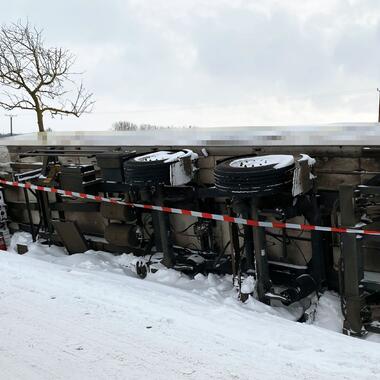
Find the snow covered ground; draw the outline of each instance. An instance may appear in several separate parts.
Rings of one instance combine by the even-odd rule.
[[[341,330],[341,318],[337,296],[329,292],[321,298],[314,326],[293,322],[295,312],[264,305],[252,299],[243,304],[237,300],[229,277],[206,276],[197,275],[193,280],[172,270],[163,269],[141,280],[125,267],[133,259],[130,255],[115,256],[102,252],[95,252],[66,256],[60,248],[29,243],[29,252],[21,257],[11,250],[17,240],[29,241],[28,235],[17,235],[9,252],[0,252],[0,379],[272,379],[374,379],[380,376],[380,346],[368,339],[378,339],[375,335],[366,340],[348,337],[336,332]]]

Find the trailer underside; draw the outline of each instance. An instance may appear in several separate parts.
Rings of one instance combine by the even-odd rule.
[[[359,126],[331,126],[329,134],[338,129],[342,136],[341,145],[334,141],[313,146],[309,140],[319,131],[304,129],[297,141],[284,130],[277,134],[230,130],[219,132],[180,131],[176,137],[178,143],[173,144],[173,131],[165,131],[157,143],[157,131],[103,135],[103,137],[79,134],[75,136],[47,134],[36,138],[21,136],[4,140],[2,171],[3,178],[127,201],[263,221],[272,221],[334,227],[348,227],[380,231],[380,146],[374,125],[364,127],[362,136],[356,140],[349,138],[357,134]],[[161,255],[163,264],[189,274],[208,273],[232,274],[241,301],[253,296],[265,303],[289,305],[298,303],[304,306],[303,320],[310,318],[318,296],[326,289],[336,290],[340,295],[345,320],[342,329],[345,334],[361,336],[368,331],[378,331],[380,312],[380,237],[374,236],[280,229],[256,228],[186,215],[171,215],[147,209],[140,209],[24,189],[4,187],[4,195],[7,217],[2,224],[12,232],[22,230],[30,232],[34,239],[65,246],[69,255],[90,249],[105,250],[116,254],[131,252],[140,258],[135,269],[141,277],[154,268],[153,258]],[[268,158],[288,157],[289,162],[272,163]]]

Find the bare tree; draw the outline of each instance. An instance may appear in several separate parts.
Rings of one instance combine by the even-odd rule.
[[[42,31],[32,26],[28,22],[24,24],[20,21],[9,25],[3,25],[0,29],[0,91],[0,106],[9,111],[14,109],[31,110],[36,112],[38,128],[40,132],[44,131],[43,115],[47,112],[53,115],[73,115],[77,117],[91,110],[93,103],[92,94],[87,92],[82,83],[75,85],[74,77],[79,74],[71,71],[75,58],[68,50],[61,48],[45,47],[42,35]]]

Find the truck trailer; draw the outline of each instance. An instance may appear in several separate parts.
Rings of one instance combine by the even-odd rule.
[[[299,126],[160,129],[156,130],[117,132],[49,132],[19,135],[2,139],[0,174],[2,186],[1,229],[5,237],[8,232],[26,231],[42,243],[64,246],[68,254],[82,253],[90,249],[107,251],[115,254],[130,253],[136,256],[134,271],[142,278],[162,265],[192,276],[198,273],[230,274],[242,303],[252,296],[267,304],[302,308],[299,321],[309,321],[318,306],[318,298],[327,289],[339,292],[344,320],[342,330],[346,335],[362,336],[368,332],[380,332],[380,123],[350,123],[339,124]],[[19,245],[19,254],[28,249]]]

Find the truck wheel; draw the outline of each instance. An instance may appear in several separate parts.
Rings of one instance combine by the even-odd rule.
[[[291,189],[293,179],[294,165],[294,157],[290,155],[268,155],[266,156],[253,156],[234,158],[226,160],[217,165],[214,171],[215,181],[216,188],[228,193],[241,194],[269,195],[284,191]]]
[[[171,165],[179,161],[189,160],[190,166],[193,153],[192,151],[184,149],[185,150],[161,151],[150,153],[145,153],[134,157],[124,162],[124,169],[126,182],[132,185],[136,185],[140,186],[148,184],[164,184],[171,185],[170,170]]]

